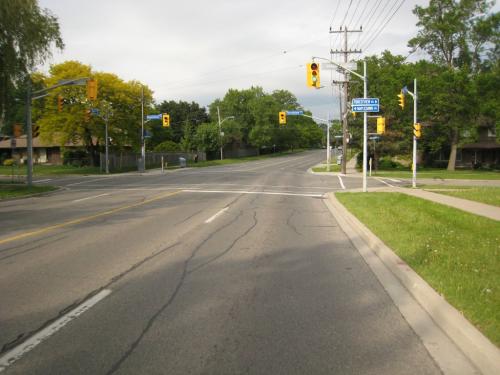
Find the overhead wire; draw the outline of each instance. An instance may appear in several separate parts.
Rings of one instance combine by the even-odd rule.
[[[401,7],[405,1],[406,0],[401,0],[399,4],[392,14],[390,16],[380,28],[376,33],[364,46],[364,48],[368,49],[373,42],[380,34],[387,25],[392,19],[397,12]],[[394,3],[397,4],[397,3],[398,2]]]
[[[366,23],[364,29],[365,33],[358,41],[356,47],[359,49],[364,42],[369,39],[378,26],[384,22],[385,17],[384,13],[386,9],[392,0],[387,0],[380,9],[381,1],[377,4],[377,6],[371,14]],[[399,0],[394,0],[397,1]]]

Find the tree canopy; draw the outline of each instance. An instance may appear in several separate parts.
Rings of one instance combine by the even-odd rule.
[[[0,2],[0,128],[7,122],[12,120],[16,116],[17,106],[14,98],[24,93],[19,87],[24,84],[28,74],[36,65],[43,62],[51,55],[52,47],[55,46],[61,50],[64,46],[57,19],[49,10],[40,8],[36,0],[11,0]]]

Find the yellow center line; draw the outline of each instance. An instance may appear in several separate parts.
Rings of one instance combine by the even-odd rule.
[[[6,243],[29,237],[45,233],[51,231],[87,221],[101,217],[113,214],[117,212],[136,207],[172,196],[180,193],[183,191],[176,191],[160,195],[143,201],[128,205],[119,207],[92,215],[83,217],[58,224],[42,228],[37,230],[25,232],[14,236],[5,238],[0,240],[0,245]]]

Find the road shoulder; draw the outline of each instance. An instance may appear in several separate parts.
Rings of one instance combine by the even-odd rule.
[[[325,203],[343,230],[361,254],[412,328],[416,332],[431,355],[445,374],[500,374],[500,350],[485,337],[454,308],[449,304],[388,247],[340,204],[333,193],[329,193]]]

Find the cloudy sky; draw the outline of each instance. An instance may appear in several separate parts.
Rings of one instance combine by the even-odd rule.
[[[426,5],[428,0],[230,0],[191,1],[167,0],[39,0],[40,6],[49,9],[59,18],[62,34],[66,47],[63,52],[55,52],[49,63],[58,63],[67,60],[77,60],[92,66],[94,70],[114,73],[126,80],[139,80],[153,89],[155,101],[172,100],[195,101],[204,106],[223,96],[229,88],[243,89],[258,85],[268,92],[278,89],[287,89],[297,96],[301,104],[319,117],[338,116],[337,92],[328,84],[331,74],[323,69],[321,76],[325,88],[318,90],[307,88],[305,82],[305,64],[313,56],[330,57],[330,49],[340,49],[343,41],[340,35],[329,33],[329,29],[336,30],[343,26],[353,29],[363,28],[363,32],[348,34],[349,49],[363,49],[363,54],[352,54],[351,59],[378,53],[386,49],[397,54],[408,55],[407,41],[416,34],[416,17],[411,13],[416,4]],[[336,59],[344,58],[335,54]]]

